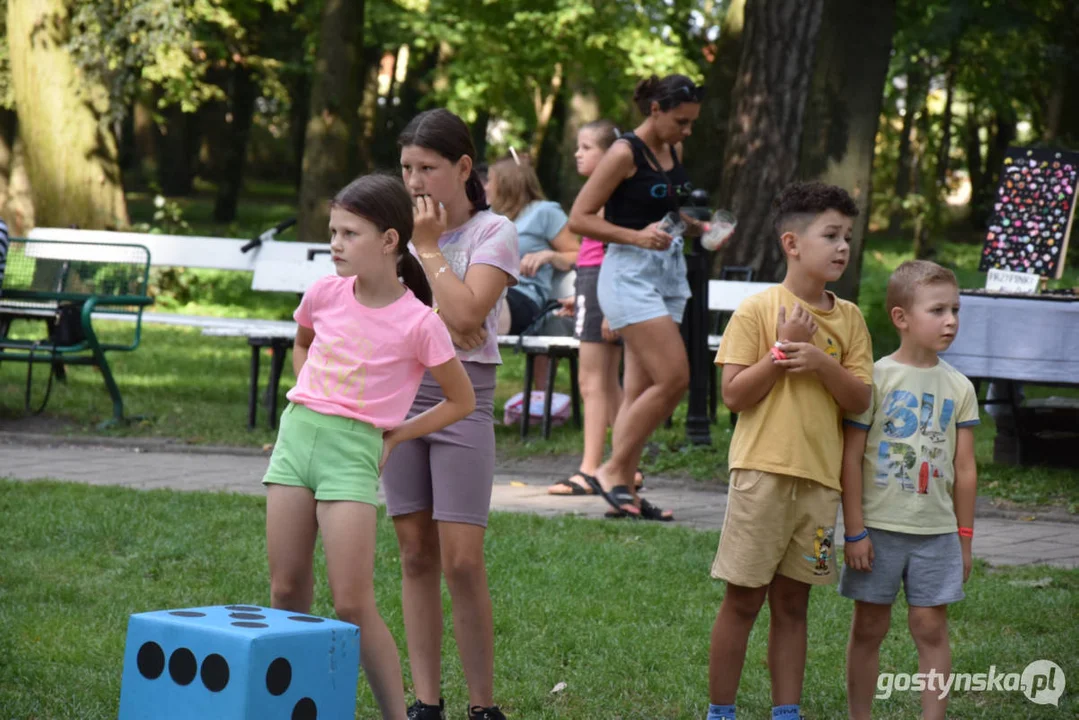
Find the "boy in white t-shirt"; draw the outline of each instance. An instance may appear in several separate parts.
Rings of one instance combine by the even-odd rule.
[[[929,261],[905,261],[889,278],[886,301],[889,314],[901,337],[900,349],[874,363],[872,405],[864,414],[846,416],[842,481],[846,565],[843,570],[838,592],[856,602],[847,657],[848,705],[852,720],[869,719],[878,676],[880,646],[890,627],[891,609],[902,581],[909,607],[909,626],[918,651],[920,672],[944,679],[951,672],[946,606],[964,598],[963,585],[970,575],[976,484],[973,426],[979,423],[976,392],[968,379],[937,356],[951,345],[958,330],[959,294],[954,273]],[[922,692],[923,719],[944,719],[948,700],[941,682]]]

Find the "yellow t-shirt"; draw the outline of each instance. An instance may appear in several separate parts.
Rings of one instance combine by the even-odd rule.
[[[842,454],[842,412],[832,395],[814,374],[785,374],[757,405],[740,413],[730,447],[728,467],[762,471],[807,478],[839,491]],[[870,337],[860,310],[855,304],[832,296],[833,308],[826,311],[810,306],[780,284],[743,300],[733,315],[724,333],[715,361],[717,365],[732,364],[750,366],[759,361],[777,341],[776,326],[780,306],[785,307],[788,318],[796,303],[811,312],[818,326],[814,344],[867,384],[871,384],[873,363]]]
[[[857,416],[847,415],[846,423],[868,431],[863,466],[863,508],[865,525],[878,529],[915,534],[955,533],[957,529],[953,498],[955,449],[958,428],[975,426],[980,422],[976,395],[972,382],[941,359],[933,368],[920,368],[899,363],[889,355],[874,364],[873,402],[869,410]]]

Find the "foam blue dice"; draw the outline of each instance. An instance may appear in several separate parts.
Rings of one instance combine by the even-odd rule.
[[[122,679],[119,720],[318,720],[354,718],[359,668],[359,627],[345,622],[245,604],[136,613],[129,618]]]

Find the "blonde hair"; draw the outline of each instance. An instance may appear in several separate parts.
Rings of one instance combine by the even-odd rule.
[[[913,303],[918,289],[929,285],[947,284],[958,288],[957,276],[950,270],[928,260],[911,260],[903,263],[893,272],[889,279],[886,292],[886,309],[889,314],[896,306],[908,311]]]
[[[492,191],[490,199],[492,210],[507,217],[511,220],[515,220],[522,210],[533,201],[546,199],[538,178],[528,159],[522,156],[519,163],[513,158],[505,158],[494,163],[489,169],[489,178],[494,181],[490,186]]]

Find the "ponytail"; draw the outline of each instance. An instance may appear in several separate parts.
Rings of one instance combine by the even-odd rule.
[[[466,194],[469,200],[472,204],[473,211],[477,212],[488,209],[489,205],[481,178],[474,167],[466,181]]]
[[[401,279],[404,285],[409,288],[417,298],[427,306],[433,306],[433,293],[423,268],[419,260],[406,250],[398,255],[398,267]]]

